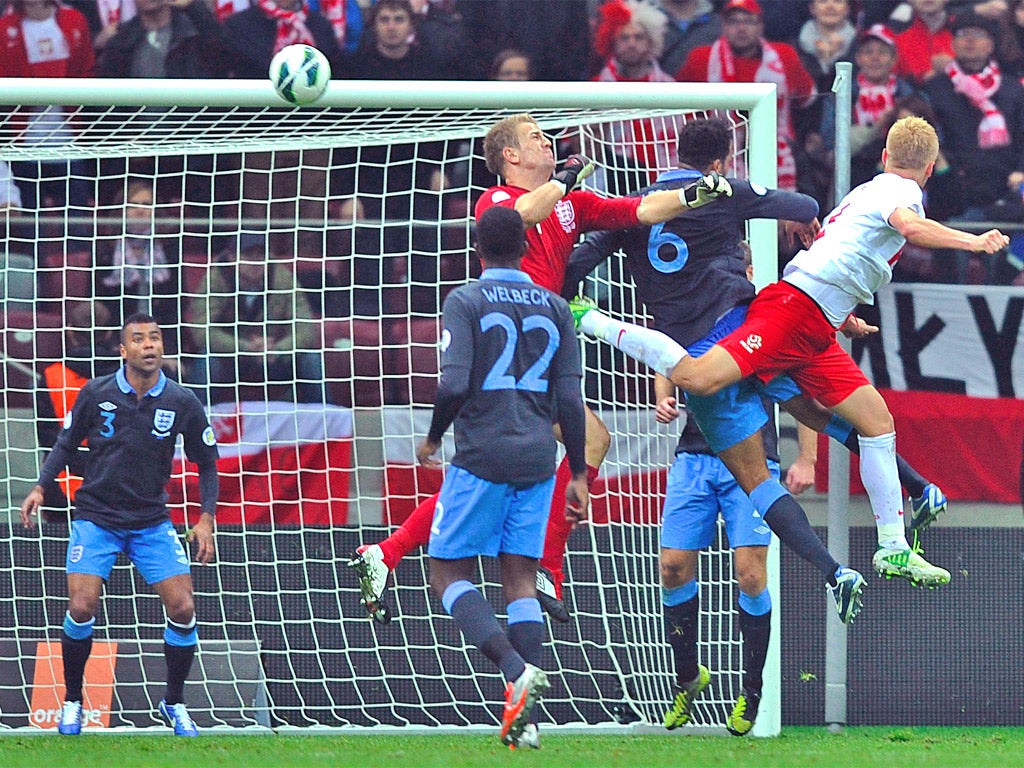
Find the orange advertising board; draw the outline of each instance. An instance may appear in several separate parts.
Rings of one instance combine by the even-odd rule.
[[[61,642],[38,642],[36,648],[34,673],[29,721],[31,726],[42,729],[55,729],[59,722],[65,693]],[[91,654],[85,668],[83,694],[83,712],[86,718],[85,727],[109,727],[111,705],[113,696],[118,643],[114,642],[94,642]]]

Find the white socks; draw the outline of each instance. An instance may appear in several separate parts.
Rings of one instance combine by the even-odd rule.
[[[858,436],[860,451],[860,475],[868,495],[875,518],[879,546],[890,549],[909,549],[905,533],[904,505],[895,457],[895,432],[875,437]]]
[[[630,323],[625,323],[614,319],[594,308],[581,317],[579,324],[580,330],[593,337],[608,343],[632,358],[669,377],[680,360],[688,355],[687,350],[663,333]]]

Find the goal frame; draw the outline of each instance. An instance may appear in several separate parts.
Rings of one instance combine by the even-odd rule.
[[[318,102],[305,108],[296,108],[295,120],[302,120],[305,109],[399,108],[449,108],[502,110],[510,112],[565,108],[570,109],[737,110],[747,113],[750,127],[747,139],[749,180],[767,187],[775,187],[777,147],[776,88],[773,84],[557,83],[539,82],[503,83],[500,89],[488,82],[391,82],[335,80]],[[5,79],[0,101],[7,105],[40,106],[59,104],[118,107],[287,107],[268,81],[81,79],[74,80],[15,78]],[[781,731],[780,609],[772,612],[772,639],[764,677],[764,697],[753,735],[774,736]],[[777,278],[777,245],[775,221],[753,220],[748,224],[752,246],[755,282],[758,289]],[[774,539],[769,555],[769,585],[777,605],[780,601],[778,542]],[[13,159],[0,146],[0,159]],[[244,145],[243,149],[259,149],[258,143]],[[148,147],[139,147],[138,153],[153,151]]]

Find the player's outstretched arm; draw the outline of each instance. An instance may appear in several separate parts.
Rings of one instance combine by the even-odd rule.
[[[898,208],[889,216],[889,224],[911,244],[929,248],[956,249],[974,252],[995,253],[1007,247],[1010,239],[998,230],[994,229],[978,235],[952,228],[930,219],[921,216],[909,208]]]
[[[650,193],[644,197],[637,211],[638,220],[644,224],[654,224],[666,221],[688,210],[696,209],[723,197],[732,196],[732,188],[727,179],[715,172],[711,172],[690,186],[677,190],[661,190]]]

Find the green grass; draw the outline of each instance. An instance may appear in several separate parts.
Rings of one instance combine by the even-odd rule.
[[[194,740],[167,736],[86,734],[77,738],[61,738],[54,735],[0,736],[0,765],[4,768],[202,768],[213,766],[248,768],[362,768],[466,768],[478,766],[528,765],[546,768],[601,768],[615,766],[646,768],[671,768],[727,766],[731,768],[926,768],[991,768],[1019,765],[1024,749],[1024,728],[861,727],[831,735],[823,728],[791,727],[774,739],[740,739],[722,736],[544,734],[542,751],[511,752],[499,744],[495,735],[380,735],[358,736],[304,735],[205,736]]]

